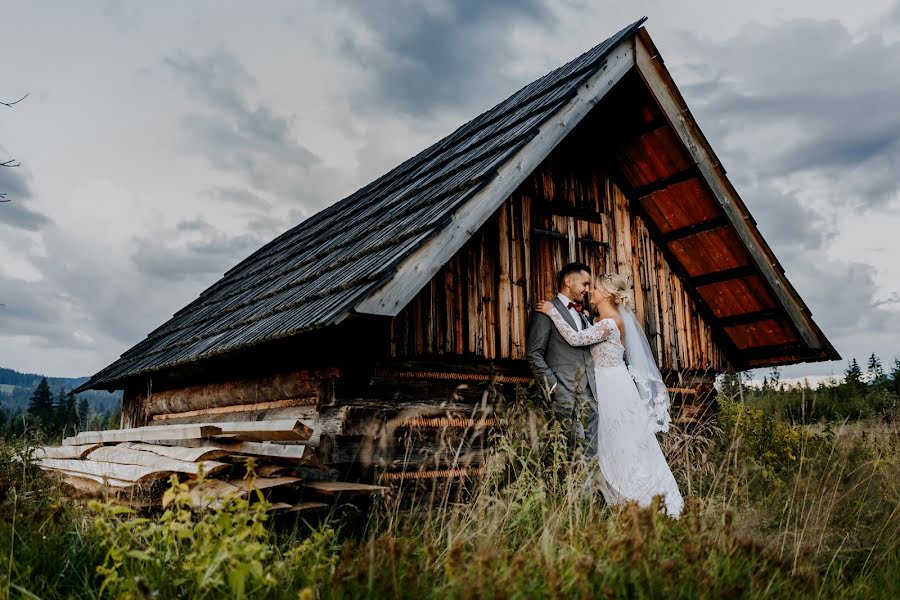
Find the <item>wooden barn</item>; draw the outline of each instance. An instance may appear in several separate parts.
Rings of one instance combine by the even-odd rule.
[[[298,418],[310,421],[322,460],[338,465],[356,461],[364,428],[358,415],[376,408],[391,419],[407,406],[463,406],[476,401],[487,383],[526,384],[532,380],[524,355],[530,306],[555,294],[555,271],[575,259],[602,271],[631,272],[635,282],[637,311],[678,402],[709,390],[714,376],[724,371],[840,358],[787,278],[687,107],[641,20],[565,65],[538,79],[370,184],[291,229],[255,252],[80,389],[124,389],[123,426]],[[465,418],[413,418],[424,427],[468,424]]]

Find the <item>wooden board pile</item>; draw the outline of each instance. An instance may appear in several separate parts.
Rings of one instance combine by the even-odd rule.
[[[330,498],[340,495],[375,495],[385,491],[385,487],[347,482],[334,481],[335,472],[322,463],[308,444],[314,436],[313,429],[298,419],[158,425],[127,429],[83,432],[65,439],[62,446],[37,448],[32,457],[40,468],[58,474],[64,483],[83,494],[105,497],[133,507],[161,507],[164,492],[172,475],[188,485],[192,504],[197,508],[215,507],[229,496],[249,497],[253,489],[262,491],[269,501],[273,512],[294,513],[326,509]],[[255,478],[246,478],[251,458],[255,465]]]
[[[416,402],[378,402],[357,400],[353,404],[323,409],[331,426],[322,432],[316,452],[323,462],[340,471],[343,478],[369,482],[391,487],[394,498],[400,501],[400,506],[420,506],[424,503],[443,502],[465,503],[470,499],[486,470],[493,434],[505,422],[495,413],[493,405],[455,402],[443,402],[439,405]]]
[[[477,477],[484,472],[483,465],[490,451],[489,434],[500,421],[491,410],[476,406],[448,403],[439,407],[416,403],[397,405],[359,402],[336,409],[342,415],[329,417],[329,423],[336,423],[319,437],[316,454],[323,462],[338,469],[349,477],[394,486],[403,481]]]

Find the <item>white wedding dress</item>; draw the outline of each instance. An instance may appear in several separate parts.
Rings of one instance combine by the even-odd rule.
[[[652,415],[640,395],[625,361],[625,350],[618,327],[613,319],[606,318],[581,331],[575,331],[563,318],[557,309],[553,307],[550,316],[563,338],[572,346],[589,346],[594,364],[597,390],[598,432],[597,456],[600,470],[599,486],[608,504],[613,505],[628,501],[636,501],[642,506],[648,506],[655,495],[664,495],[666,511],[671,517],[679,517],[683,507],[683,499],[654,433],[667,428],[668,416],[667,411],[661,428],[659,415]]]

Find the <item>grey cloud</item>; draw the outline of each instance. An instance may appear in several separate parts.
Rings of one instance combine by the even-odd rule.
[[[258,215],[247,220],[247,230],[253,233],[261,239],[268,241],[272,239],[290,227],[302,221],[304,217],[295,218],[291,217],[286,221],[281,219],[265,215]]]
[[[815,320],[845,360],[836,362],[809,363],[788,367],[784,373],[786,377],[812,375],[841,374],[850,358],[862,359],[875,352],[888,362],[900,353],[895,334],[900,328],[900,314],[888,302],[875,300],[878,293],[877,274],[870,265],[825,259],[824,253],[791,247],[783,256],[787,276],[810,306]]]
[[[900,77],[900,43],[889,42],[876,35],[856,40],[839,22],[803,20],[787,22],[772,28],[748,27],[738,36],[720,44],[693,39],[693,47],[700,56],[717,56],[717,64],[728,65],[728,73],[701,72],[699,82],[683,88],[688,102],[703,119],[703,126],[711,127],[713,143],[722,139],[728,149],[730,140],[753,133],[755,127],[780,128],[783,132],[775,147],[756,162],[758,177],[775,178],[811,170],[855,196],[847,199],[867,209],[884,205],[900,185]]]
[[[0,192],[6,193],[10,196],[22,198],[30,198],[32,194],[28,180],[19,167],[0,167]],[[10,160],[5,157],[0,157],[4,160]]]
[[[212,104],[228,113],[248,115],[251,111],[240,96],[239,88],[256,82],[231,54],[220,50],[211,55],[197,58],[182,53],[177,56],[164,59],[164,63],[180,76],[189,89],[202,96]]]
[[[893,306],[900,305],[900,294],[895,292],[891,294],[886,298],[876,301],[872,304],[874,307]]]
[[[0,289],[2,293],[0,312],[0,331],[5,335],[29,336],[44,347],[83,348],[87,346],[84,338],[80,338],[64,325],[71,300],[63,293],[44,282],[31,282],[0,275]]]
[[[182,221],[176,224],[176,230],[184,232],[207,231],[210,229],[209,223],[201,219],[197,218],[198,219],[193,219]]]
[[[218,201],[231,203],[249,208],[266,209],[271,208],[271,203],[246,189],[233,187],[214,187],[207,191],[211,198]]]
[[[111,256],[101,253],[79,254],[82,242],[57,229],[50,229],[50,235],[45,235],[48,256],[33,256],[33,262],[45,279],[37,284],[29,284],[13,296],[36,302],[41,314],[17,321],[24,330],[43,331],[41,323],[46,322],[47,339],[53,340],[53,334],[74,336],[71,330],[77,328],[94,338],[89,342],[91,350],[115,348],[120,352],[138,341],[170,315],[196,297],[198,292],[219,278],[222,273],[261,244],[263,240],[249,235],[232,237],[197,220],[188,220],[171,227],[156,226],[153,235],[118,243],[114,249],[128,254]],[[78,256],[76,261],[60,260],[65,256]],[[110,355],[103,359],[111,361],[116,356]]]
[[[218,116],[194,114],[185,116],[180,120],[184,130],[192,136],[190,145],[197,151],[203,154],[214,168],[227,172],[235,172],[243,174],[253,186],[265,189],[271,187],[277,178],[273,172],[280,168],[304,169],[319,160],[310,152],[299,145],[275,145],[256,139],[239,130],[234,129],[229,119]]]
[[[12,198],[10,202],[6,202],[0,205],[0,224],[4,224],[13,227],[23,229],[29,231],[37,231],[52,222],[50,218],[42,214],[27,208],[23,202]]]
[[[277,113],[265,105],[253,106],[244,96],[242,89],[255,82],[234,57],[222,50],[212,55],[196,58],[183,54],[165,59],[164,63],[194,95],[202,99],[214,112],[195,112],[182,116],[180,123],[189,137],[189,145],[204,155],[215,168],[225,171],[242,173],[258,188],[265,188],[278,179],[277,170],[282,168],[307,169],[318,164],[319,160],[315,154],[294,139],[290,119]]]
[[[818,249],[836,233],[832,224],[827,222],[823,215],[802,205],[794,195],[777,190],[771,183],[764,182],[752,186],[742,187],[742,197],[752,209],[761,232],[780,256],[790,245],[805,249]]]
[[[353,61],[363,66],[371,77],[371,87],[360,92],[354,100],[359,109],[373,105],[380,109],[394,110],[421,117],[443,107],[468,107],[508,92],[518,83],[504,75],[506,68],[515,62],[510,33],[518,22],[541,20],[543,26],[550,28],[554,23],[553,17],[540,0],[485,2],[478,0],[465,0],[454,2],[425,3],[413,0],[393,1],[360,0],[353,3],[355,16],[361,19],[375,39],[375,47],[346,33],[341,50]]]
[[[266,240],[253,235],[228,236],[211,227],[197,228],[193,222],[187,222],[187,228],[180,226],[176,228],[183,231],[202,232],[205,239],[177,244],[170,241],[161,244],[159,237],[137,239],[137,247],[131,258],[134,265],[142,274],[156,278],[171,281],[182,281],[202,279],[218,276],[262,245]]]
[[[19,168],[6,168],[0,167],[0,192],[5,193],[9,202],[0,203],[0,224],[30,231],[36,231],[51,223],[51,219],[35,210],[30,209],[27,205],[32,197],[32,192],[27,178]]]
[[[838,350],[847,359],[848,353],[842,348],[852,345],[850,340],[874,338],[885,332],[895,335],[900,328],[900,314],[881,301],[877,301],[877,273],[870,265],[827,260],[819,253],[812,252],[802,255],[802,269],[788,269],[786,273],[804,298],[816,298],[813,314],[819,324],[828,334]]]

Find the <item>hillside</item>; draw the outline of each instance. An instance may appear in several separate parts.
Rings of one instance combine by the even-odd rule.
[[[33,373],[24,373],[11,369],[0,367],[0,406],[13,412],[17,410],[24,410],[34,390],[44,375]],[[93,411],[100,413],[106,413],[118,408],[121,403],[121,392],[87,391],[78,395],[79,399],[86,399]],[[54,394],[58,394],[61,389],[67,392],[87,381],[89,377],[66,378],[65,377],[47,377],[50,388]]]

